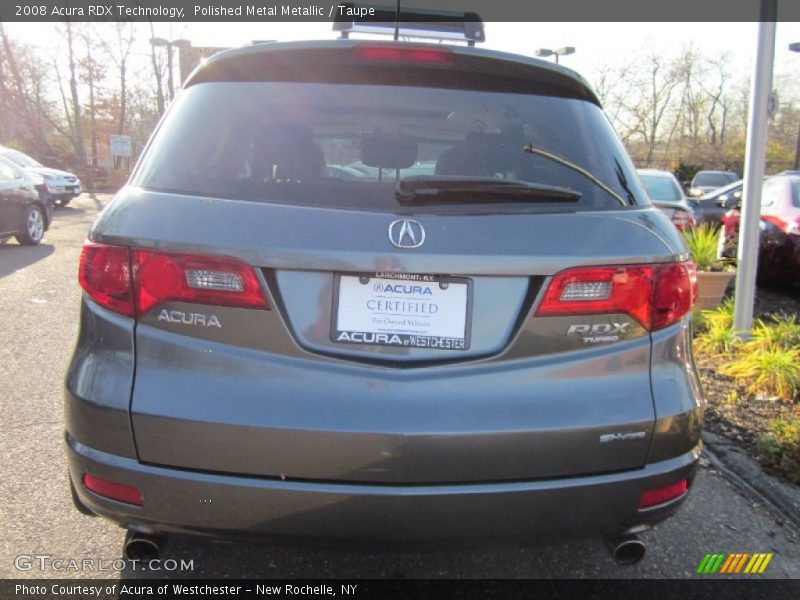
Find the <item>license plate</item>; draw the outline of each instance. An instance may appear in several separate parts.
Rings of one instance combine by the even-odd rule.
[[[331,337],[334,342],[341,343],[410,347],[449,350],[468,350],[470,341],[471,283],[470,279],[427,275],[375,273],[359,275],[337,275],[335,281],[333,323]]]

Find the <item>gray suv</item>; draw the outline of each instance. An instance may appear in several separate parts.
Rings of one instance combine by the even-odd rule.
[[[674,513],[686,496],[698,462],[704,403],[692,355],[690,313],[695,297],[695,272],[680,235],[661,211],[651,206],[628,157],[587,83],[571,71],[535,59],[466,47],[343,40],[259,45],[219,53],[194,72],[161,123],[128,183],[99,216],[83,249],[79,278],[83,293],[79,337],[66,380],[66,446],[75,505],[129,528],[128,555],[153,555],[165,534],[409,543],[579,534],[610,536],[620,560],[637,560],[644,548],[634,536]]]

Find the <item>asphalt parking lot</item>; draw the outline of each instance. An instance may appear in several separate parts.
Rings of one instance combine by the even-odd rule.
[[[98,211],[110,197],[83,195],[68,207],[55,210],[55,223],[39,247],[22,247],[11,241],[0,248],[0,453],[3,458],[0,476],[0,577],[115,577],[109,570],[41,571],[35,559],[31,570],[19,570],[17,557],[47,555],[53,558],[112,561],[121,557],[124,532],[106,521],[83,516],[73,509],[69,496],[64,455],[61,387],[76,333],[80,291],[76,277],[81,244]],[[613,578],[691,578],[706,552],[771,552],[775,554],[763,577],[800,578],[800,533],[769,506],[744,492],[705,460],[689,499],[677,516],[643,536],[648,548],[645,560],[634,566],[616,566],[600,540],[560,542],[554,539],[545,545],[483,549],[443,549],[421,552],[380,551],[307,548],[264,545],[222,544],[185,538],[172,538],[163,557],[193,561],[194,570],[173,575],[197,577],[344,578],[360,577],[535,578],[582,577]]]

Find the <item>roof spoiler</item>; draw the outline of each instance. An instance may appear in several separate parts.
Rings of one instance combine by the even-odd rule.
[[[333,22],[333,30],[340,32],[340,39],[347,39],[351,33],[363,33],[392,35],[396,41],[402,36],[447,40],[466,41],[469,46],[474,46],[476,42],[485,42],[485,34],[482,20],[478,14],[473,12],[455,12],[418,9],[401,9],[399,0],[395,7],[362,5],[351,2],[342,3],[337,6]]]

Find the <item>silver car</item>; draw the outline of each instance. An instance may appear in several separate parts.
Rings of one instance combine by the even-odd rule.
[[[690,184],[689,193],[689,197],[699,197],[736,181],[740,179],[736,173],[728,171],[698,171],[693,178]]]
[[[647,194],[652,203],[663,211],[679,230],[690,228],[696,225],[696,220],[692,209],[685,196],[675,175],[671,172],[654,169],[637,169]]]
[[[11,148],[0,146],[0,155],[23,169],[33,177],[42,180],[37,186],[40,198],[54,206],[65,207],[76,197],[82,193],[83,189],[80,179],[72,173],[44,166],[33,158],[22,152]]]
[[[695,272],[681,237],[665,215],[650,204],[628,157],[587,83],[569,70],[534,59],[463,46],[344,41],[262,44],[217,54],[192,74],[156,132],[127,185],[101,213],[82,252],[79,281],[83,289],[79,337],[66,381],[66,446],[75,502],[80,510],[108,518],[129,530],[128,556],[153,556],[166,534],[389,543],[473,541],[573,534],[609,536],[620,561],[636,561],[644,548],[634,536],[674,513],[689,492],[700,452],[704,402],[692,357],[690,313],[695,297]],[[332,176],[326,166],[358,163],[373,169],[351,180]],[[421,174],[402,174],[421,162],[432,166]]]

